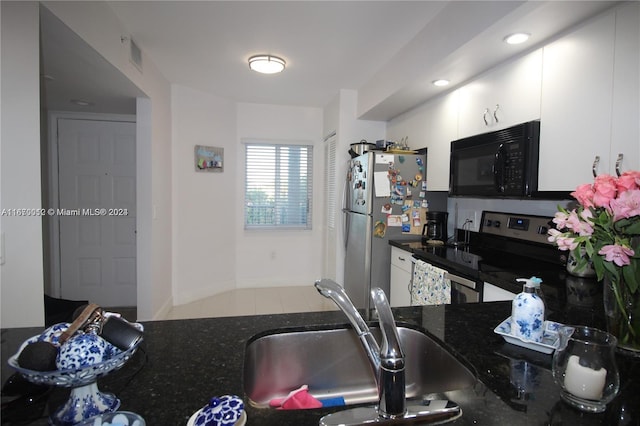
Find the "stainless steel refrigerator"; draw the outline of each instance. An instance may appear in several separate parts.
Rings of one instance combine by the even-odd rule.
[[[347,169],[343,205],[344,218],[343,222],[346,252],[344,278],[344,288],[356,307],[369,310],[371,306],[370,293],[371,288],[381,287],[390,298],[390,250],[389,239],[401,239],[420,235],[425,222],[428,203],[426,192],[426,155],[407,153],[391,153],[380,151],[371,151],[350,160]]]

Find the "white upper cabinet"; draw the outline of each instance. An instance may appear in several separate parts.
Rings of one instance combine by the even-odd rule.
[[[449,185],[449,169],[450,143],[457,138],[458,110],[458,93],[454,92],[437,98],[391,120],[387,126],[387,138],[391,140],[399,140],[404,137],[408,137],[409,146],[413,149],[427,148],[427,170],[426,179],[428,191],[448,191]]]
[[[616,25],[613,94],[611,140],[611,157],[609,165],[610,173],[615,173],[615,163],[619,154],[623,154],[623,159],[620,166],[621,172],[632,170],[640,170],[640,11],[640,3],[632,2],[620,8],[616,14]]]
[[[596,173],[615,174],[618,155],[623,154],[620,171],[640,170],[640,2],[629,2],[585,22],[540,49],[490,70],[449,95],[433,100],[390,121],[387,128],[389,140],[408,136],[412,149],[428,147],[427,182],[429,190],[448,191],[450,141],[500,129],[536,119],[541,119],[538,191],[573,191],[578,185],[592,182],[594,159],[599,157]]]
[[[542,53],[540,49],[518,59],[499,66],[459,89],[459,119],[458,138],[499,130],[516,124],[533,120],[540,118],[540,101],[542,74]]]
[[[427,164],[427,189],[430,191],[448,191],[449,187],[450,155],[450,151],[451,141],[457,139],[458,109],[458,92],[453,92],[428,104],[428,125],[426,137],[428,151]]]
[[[610,13],[589,22],[566,36],[544,47],[543,52],[543,82],[542,93],[539,172],[539,191],[572,191],[579,185],[593,181],[592,166],[597,155],[600,159],[598,172],[609,172],[611,162],[610,153],[612,98],[612,87],[614,67],[615,13]]]

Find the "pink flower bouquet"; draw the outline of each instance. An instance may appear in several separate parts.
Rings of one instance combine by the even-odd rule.
[[[577,261],[576,270],[584,269],[591,262],[599,281],[604,279],[610,283],[616,299],[631,333],[630,338],[640,345],[640,318],[633,318],[640,307],[630,305],[627,300],[638,300],[638,289],[640,282],[640,171],[629,171],[616,178],[609,175],[598,175],[592,184],[581,185],[571,194],[580,204],[571,210],[560,207],[553,220],[557,228],[549,231],[549,241],[555,243],[560,250],[573,251]]]

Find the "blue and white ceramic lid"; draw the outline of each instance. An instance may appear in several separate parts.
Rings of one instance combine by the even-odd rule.
[[[194,413],[188,421],[187,426],[241,426],[245,425],[247,416],[244,410],[244,403],[240,397],[233,395],[224,395],[219,397],[213,397],[206,406]]]

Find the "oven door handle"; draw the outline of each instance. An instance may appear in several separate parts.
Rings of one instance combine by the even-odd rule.
[[[459,276],[454,275],[448,272],[447,271],[444,275],[445,278],[457,283],[465,286],[475,290],[476,288],[476,282]]]

